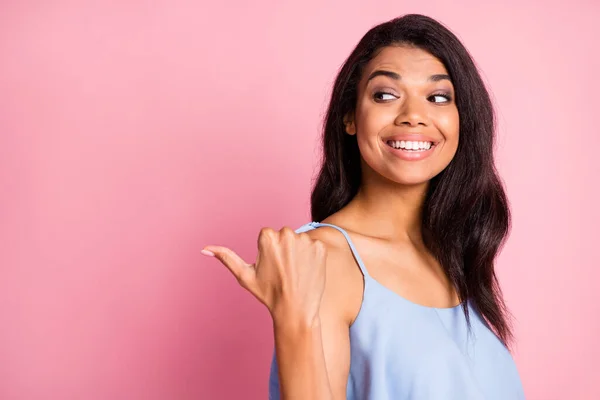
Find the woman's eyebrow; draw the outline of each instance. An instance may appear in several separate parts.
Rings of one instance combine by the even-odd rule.
[[[401,76],[397,73],[391,71],[383,70],[376,70],[370,74],[367,80],[367,83],[374,78],[378,76],[385,76],[395,80],[401,80]],[[429,77],[428,80],[434,82],[438,82],[442,80],[447,80],[452,82],[450,76],[446,74],[436,74]]]

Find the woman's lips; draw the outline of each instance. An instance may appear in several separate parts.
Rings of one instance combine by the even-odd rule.
[[[424,150],[418,150],[414,151],[410,150],[406,150],[399,148],[395,148],[386,142],[384,144],[386,148],[390,151],[391,154],[401,159],[408,161],[417,161],[422,160],[430,156],[433,152],[436,147],[436,144],[433,144],[430,149]]]

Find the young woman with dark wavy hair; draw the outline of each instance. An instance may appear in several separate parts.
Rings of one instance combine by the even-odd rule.
[[[278,231],[266,227],[260,231],[257,262],[249,265],[227,247],[207,246],[203,254],[216,256],[256,298],[268,307],[274,321],[275,347],[269,387],[271,399],[473,400],[478,399],[524,399],[521,381],[509,349],[512,338],[508,314],[494,270],[494,261],[510,229],[510,214],[507,199],[495,167],[493,157],[495,122],[491,99],[472,59],[457,37],[438,22],[426,16],[411,14],[375,26],[363,37],[342,66],[336,78],[324,125],[322,165],[311,195],[312,221],[295,230],[285,227]]]

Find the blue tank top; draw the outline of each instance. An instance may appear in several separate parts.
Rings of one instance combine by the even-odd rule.
[[[525,398],[520,378],[511,354],[489,327],[472,305],[468,302],[471,326],[469,331],[461,305],[451,308],[436,308],[419,305],[404,298],[371,278],[347,232],[338,226],[324,223],[310,222],[297,229],[296,234],[324,226],[335,228],[344,235],[364,277],[363,301],[357,318],[350,327],[350,367],[347,385],[347,400],[516,400]],[[280,400],[278,372],[276,357],[274,352],[269,376],[269,400]]]

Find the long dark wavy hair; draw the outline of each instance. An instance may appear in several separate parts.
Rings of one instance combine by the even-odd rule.
[[[511,216],[508,201],[494,163],[493,151],[495,142],[495,118],[492,102],[475,64],[467,50],[452,32],[431,17],[415,14],[409,14],[375,26],[366,33],[341,67],[335,81],[323,126],[322,147],[322,163],[311,194],[311,213],[313,221],[321,221],[346,206],[357,193],[361,184],[360,155],[356,135],[346,135],[343,116],[355,110],[357,99],[357,86],[365,66],[384,46],[411,45],[426,51],[439,59],[447,69],[455,88],[455,99],[459,115],[459,142],[455,157],[443,171],[431,179],[423,208],[422,231],[424,243],[440,263],[453,283],[459,295],[469,328],[471,328],[467,300],[478,310],[504,345],[509,347],[513,340],[510,318],[494,269],[494,261],[509,232]]]

